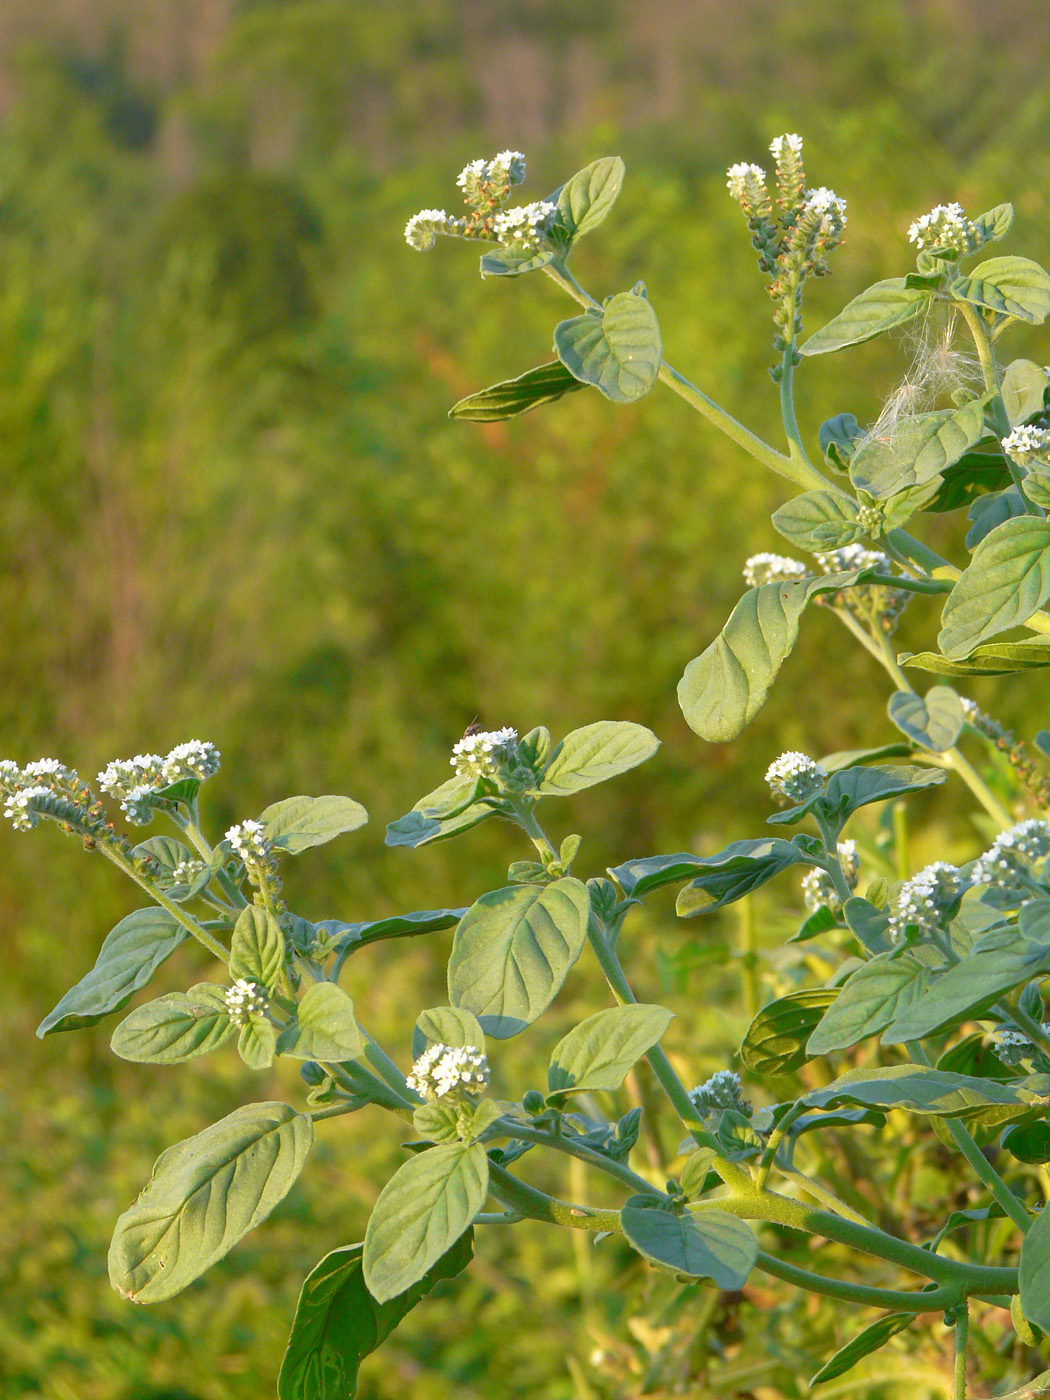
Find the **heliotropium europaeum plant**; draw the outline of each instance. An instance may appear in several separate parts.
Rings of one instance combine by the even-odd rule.
[[[544,200],[507,207],[526,170],[520,151],[471,162],[458,178],[467,212],[425,209],[407,222],[407,242],[425,252],[444,234],[484,243],[483,276],[544,272],[583,309],[554,327],[554,359],[459,402],[451,415],[470,422],[507,418],[581,390],[632,403],[662,383],[797,491],[772,517],[795,554],[759,553],[742,565],[747,589],[719,636],[685,670],[678,692],[687,723],[708,743],[737,737],[762,706],[811,603],[827,608],[887,672],[890,740],[817,758],[791,751],[767,764],[775,833],[733,842],[719,853],[636,856],[591,877],[575,872],[581,838],[550,842],[539,809],[637,767],[655,752],[659,740],[639,723],[597,721],[553,743],[546,728],[468,730],[450,755],[454,774],[387,828],[387,845],[414,849],[499,817],[532,846],[498,889],[471,895],[470,908],[424,910],[356,923],[293,914],[281,896],[282,861],[365,824],[365,810],[349,798],[293,796],[211,838],[202,829],[197,793],[220,759],[207,742],[109,764],[93,789],[57,760],[0,764],[5,813],[18,831],[50,819],[119,866],[148,899],[107,935],[95,965],[42,1021],[40,1035],[91,1025],[124,1008],[164,960],[195,939],[222,975],[135,1006],[113,1030],[113,1051],[129,1061],[176,1064],[235,1044],[247,1066],[265,1071],[279,1055],[301,1060],[304,1104],[251,1103],[164,1152],[140,1197],[118,1220],[109,1257],[112,1284],[140,1303],[172,1297],[235,1246],[291,1189],[325,1120],[364,1109],[393,1113],[415,1132],[402,1164],[379,1193],[363,1242],[336,1247],[305,1280],[277,1389],[281,1400],[344,1400],[355,1393],[360,1362],[435,1285],[470,1266],[476,1231],[529,1219],[616,1239],[685,1286],[740,1291],[756,1270],[791,1287],[881,1312],[811,1378],[830,1381],[931,1313],[955,1329],[954,1396],[966,1395],[969,1326],[1003,1350],[1014,1341],[1031,1380],[1050,1321],[1050,1215],[1043,1210],[1043,1166],[1050,1161],[1050,1034],[1040,986],[1050,970],[1050,788],[1050,734],[1035,735],[1036,754],[947,682],[1050,666],[1050,425],[1047,371],[1026,358],[999,365],[1001,337],[1050,316],[1050,275],[1028,258],[982,255],[1011,231],[1009,204],[970,221],[958,205],[940,206],[912,223],[916,270],[869,287],[808,339],[802,339],[805,286],[826,273],[848,225],[844,199],[806,182],[799,136],[774,139],[775,187],[757,164],[732,165],[727,188],[742,208],[772,307],[784,450],[763,441],[663,360],[658,318],[641,283],[598,301],[567,270],[571,249],[612,211],[625,170],[617,158],[597,160]],[[683,920],[738,902],[793,868],[807,910],[791,941],[821,944],[831,976],[759,1003],[738,1059],[690,1090],[661,1044],[673,1010],[637,1001],[620,955],[621,933],[652,892],[674,886]],[[931,1151],[957,1153],[970,1208],[931,1202],[932,1227],[921,1236],[876,1214],[812,1143],[884,1126],[892,1111],[918,1124]],[[453,929],[447,1005],[423,1009],[401,1045],[383,1049],[360,1023],[344,980],[371,943]],[[804,436],[794,413],[794,375],[809,361],[910,324],[918,332],[908,372],[873,425],[845,411]],[[865,843],[863,807],[891,811],[951,778],[977,802],[989,839],[962,864],[939,859],[912,875]],[[611,994],[553,1047],[545,1091],[523,1084],[515,1100],[492,1096],[490,1060],[505,1083],[515,1070],[501,1043],[531,1030],[584,957]],[[617,1207],[561,1200],[526,1183],[514,1165],[526,1152],[568,1155],[614,1183]],[[777,1245],[785,1231],[843,1246],[879,1278],[867,1283],[792,1262]],[[905,528],[924,513],[967,511],[969,562],[955,567]],[[904,607],[942,608],[935,648],[897,656],[891,638]],[[600,1116],[639,1061],[646,1060],[663,1097],[619,1115]],[[134,844],[117,828],[113,802],[133,827],[167,819],[176,831]],[[635,1146],[646,1127],[656,1152],[674,1121],[680,1148],[658,1166]],[[909,681],[917,671],[939,678],[923,695]]]

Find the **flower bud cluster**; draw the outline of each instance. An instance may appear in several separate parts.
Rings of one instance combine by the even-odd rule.
[[[782,754],[769,765],[764,778],[775,795],[785,798],[794,803],[802,802],[822,791],[828,777],[827,772],[815,761],[800,751],[789,751]]]
[[[961,255],[974,251],[986,241],[975,224],[966,217],[963,208],[956,201],[946,205],[939,205],[912,223],[908,230],[908,239],[920,250],[927,248],[951,248]]]
[[[1044,820],[1026,819],[999,835],[988,850],[973,863],[970,874],[971,882],[976,885],[986,885],[1007,892],[1017,892],[1028,888],[1034,864],[1050,855],[1050,826]]]
[[[1002,448],[1009,457],[1021,466],[1026,466],[1033,461],[1045,463],[1050,460],[1050,429],[1032,426],[1021,426],[1012,430],[1002,441]]]
[[[863,586],[849,588],[817,600],[821,605],[845,608],[886,634],[892,633],[913,595],[907,590],[885,586]],[[857,544],[849,544],[830,551],[817,553],[816,557],[827,574],[873,569],[877,573],[894,577],[891,561],[885,553]]]
[[[1003,1027],[993,1032],[992,1050],[1001,1063],[1011,1067],[1018,1067],[1023,1060],[1035,1061],[1034,1068],[1044,1073],[1048,1062],[1044,1052],[1022,1031],[1013,1027]],[[1043,1023],[1042,1028],[1045,1033],[1050,1034],[1050,1023]]]
[[[825,906],[836,914],[841,908],[842,902],[831,876],[824,870],[815,869],[802,878],[801,885],[804,901],[808,909],[813,913]],[[855,840],[845,840],[837,845],[837,855],[846,882],[851,890],[856,888],[859,875],[860,862]]]
[[[249,819],[229,828],[224,836],[235,854],[241,859],[247,876],[252,885],[259,887],[266,886],[272,895],[280,890],[278,871],[278,852],[266,836],[263,824],[257,820]]]
[[[268,999],[265,988],[253,981],[239,978],[225,992],[225,1006],[230,1019],[235,1025],[242,1026],[247,1024],[255,1017],[264,1013],[268,1005]]]
[[[958,868],[946,862],[938,861],[926,867],[900,886],[896,896],[888,930],[893,940],[898,943],[911,939],[915,941],[939,927],[948,912],[957,901],[966,887],[966,883]]]
[[[79,778],[77,772],[55,759],[47,758],[34,761],[22,768],[12,760],[0,760],[0,794],[4,799],[4,815],[16,830],[27,831],[36,827],[41,817],[47,817],[59,823],[64,829],[82,836],[89,845],[101,839],[121,846],[125,844],[114,832],[97,797]]]
[[[467,217],[452,217],[443,209],[425,209],[410,217],[405,228],[405,237],[410,246],[420,251],[427,251],[433,247],[439,234],[497,242],[517,252],[540,251],[549,246],[549,236],[556,221],[557,205],[551,201],[540,201],[505,209],[511,188],[524,180],[526,171],[525,157],[522,152],[506,150],[489,160],[478,159],[468,162],[455,181],[463,193],[468,209]]]
[[[495,731],[482,731],[467,734],[454,745],[450,762],[459,776],[468,777],[493,778],[518,756],[518,734],[514,728],[505,727]]]
[[[97,780],[102,792],[120,798],[121,809],[133,825],[146,825],[150,822],[161,791],[174,783],[188,779],[206,780],[218,770],[221,756],[215,745],[206,741],[192,740],[174,747],[166,756],[151,754],[140,754],[130,759],[112,761],[98,775]]]
[[[769,146],[776,163],[777,203],[781,214],[775,220],[764,169],[754,164],[737,163],[727,170],[727,188],[745,214],[761,271],[770,277],[767,290],[775,304],[774,319],[779,333],[778,348],[786,349],[801,329],[802,286],[809,275],[822,276],[828,272],[827,256],[841,243],[847,219],[845,201],[825,187],[807,189],[802,157],[802,137],[790,132],[775,138]]]
[[[549,201],[538,201],[525,206],[518,206],[502,211],[494,216],[493,227],[499,241],[506,245],[513,245],[523,251],[540,248],[557,212],[557,205]]]
[[[204,872],[205,864],[202,860],[188,859],[178,863],[172,870],[172,879],[175,884],[181,884],[192,885],[197,878]]]
[[[1033,761],[1026,743],[993,717],[981,710],[973,700],[967,697],[959,697],[968,724],[992,743],[1004,756],[1038,808],[1050,808],[1050,777],[1046,776],[1045,768]]]
[[[414,1063],[406,1081],[408,1087],[429,1101],[453,1095],[483,1093],[489,1082],[489,1068],[486,1055],[472,1046],[452,1047],[437,1042],[424,1052]]]
[[[749,1118],[753,1111],[751,1103],[742,1097],[742,1084],[739,1076],[730,1070],[716,1071],[708,1080],[689,1091],[689,1098],[698,1111],[711,1110],[734,1110]]]
[[[759,587],[766,583],[794,581],[804,578],[808,573],[807,566],[802,562],[789,557],[766,552],[761,552],[749,557],[744,563],[743,576],[748,587]]]

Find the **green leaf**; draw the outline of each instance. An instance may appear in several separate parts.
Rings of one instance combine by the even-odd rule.
[[[1013,317],[1031,324],[1041,324],[1050,314],[1050,275],[1037,263],[1021,257],[1011,256],[990,259],[977,265],[969,275],[960,277],[949,286],[951,298],[989,309],[997,314]]]
[[[36,1030],[37,1037],[94,1025],[106,1015],[125,1006],[134,993],[149,982],[155,970],[188,935],[168,911],[152,906],[133,912],[121,920],[108,934],[99,951],[94,967],[66,993]]]
[[[480,1024],[472,1012],[460,1007],[438,1007],[425,1010],[420,1013],[413,1031],[412,1046],[413,1059],[418,1059],[430,1045],[442,1044],[452,1047],[470,1047],[485,1051],[485,1036]]]
[[[538,790],[540,796],[566,796],[617,776],[637,766],[652,756],[660,746],[660,742],[650,730],[639,724],[626,721],[599,721],[573,731],[555,747],[543,772]]]
[[[241,1028],[238,1039],[238,1054],[248,1068],[259,1070],[268,1068],[272,1065],[275,1053],[278,1032],[272,1023],[261,1017],[250,1021]]]
[[[796,547],[812,551],[827,551],[853,543],[862,537],[865,531],[858,521],[856,503],[848,497],[828,490],[807,491],[773,512],[772,523],[779,533]]]
[[[1036,1217],[1032,1226],[1022,1240],[1019,1264],[1020,1304],[1025,1320],[1050,1333],[1050,1211],[1044,1206]]]
[[[646,1004],[630,1004],[603,1010],[587,1018],[566,1035],[553,1050],[548,1075],[548,1084],[552,1092],[615,1090],[621,1086],[630,1067],[661,1039],[674,1014],[662,1007]]]
[[[929,970],[910,953],[906,952],[896,957],[884,953],[876,956],[852,973],[842,986],[838,996],[810,1037],[806,1053],[811,1057],[849,1048],[883,1029],[903,1010],[924,996],[929,978]]]
[[[625,172],[623,161],[618,157],[605,157],[595,161],[573,176],[559,191],[556,198],[558,222],[567,230],[573,241],[593,231],[605,220],[620,192]]]
[[[806,1105],[820,1108],[851,1104],[882,1109],[899,1108],[930,1116],[959,1119],[965,1122],[990,1126],[1015,1121],[1030,1114],[1033,1108],[1046,1105],[1046,1098],[1022,1087],[906,1064],[891,1067],[853,1070],[843,1075],[826,1088],[805,1095]]]
[[[762,708],[780,668],[796,642],[801,615],[812,598],[820,594],[837,592],[870,575],[870,571],[854,571],[789,582],[765,584],[747,591],[739,601],[718,638],[698,657],[689,662],[678,687],[679,703],[687,723],[702,738],[710,742],[725,742],[736,737]]]
[[[976,502],[986,500],[986,494],[1000,491],[1011,484],[1009,468],[996,439],[984,439],[975,449],[966,453],[944,472],[938,486],[936,477],[931,484],[935,488],[923,504],[923,508],[931,512],[940,513],[953,511],[969,506],[972,510]],[[894,514],[889,508],[896,498],[891,498],[887,505],[887,518]],[[892,524],[905,523],[894,518]]]
[[[983,410],[988,396],[972,401],[955,410],[930,413],[920,418],[905,420],[888,440],[870,438],[857,449],[850,464],[850,477],[855,487],[877,498],[891,497],[905,489],[931,482],[955,463],[985,435]]]
[[[414,1129],[420,1136],[433,1143],[449,1142],[460,1138],[458,1109],[449,1103],[427,1102],[415,1109],[412,1120]]]
[[[157,1160],[149,1183],[117,1222],[109,1254],[109,1278],[116,1291],[131,1302],[150,1303],[173,1297],[229,1252],[240,1239],[270,1214],[291,1188],[300,1173],[312,1143],[313,1127],[310,1118],[277,1101],[243,1106],[200,1133],[167,1149]]]
[[[232,936],[229,969],[231,978],[253,981],[270,990],[275,986],[284,963],[285,950],[283,934],[275,918],[264,909],[255,905],[249,905],[242,910],[237,919]]]
[[[899,664],[945,676],[960,677],[987,675],[1000,675],[1050,667],[1050,637],[1038,636],[1014,642],[991,643],[976,647],[968,657],[953,661],[935,652],[903,653],[897,657]]]
[[[898,741],[874,748],[838,751],[820,757],[818,761],[821,767],[830,774],[848,768],[863,765],[887,758],[909,757],[913,750],[911,745]]]
[[[301,795],[289,798],[267,807],[260,816],[267,839],[278,849],[294,854],[327,842],[339,835],[359,828],[368,821],[367,812],[360,804],[346,797],[334,795],[315,797]]]
[[[1023,623],[1050,598],[1050,521],[1026,515],[1004,521],[979,542],[970,563],[956,583],[945,604],[938,642],[942,652],[952,660],[968,656],[977,645],[994,635]]]
[[[928,289],[907,288],[904,278],[893,278],[876,283],[854,298],[842,311],[807,340],[799,349],[800,354],[809,356],[832,352],[872,339],[883,332],[911,321],[929,304],[931,293]]]
[[[982,238],[986,241],[999,241],[1006,237],[1012,227],[1014,216],[1014,209],[1011,203],[1005,202],[980,215],[974,222]]]
[[[171,993],[137,1007],[114,1029],[110,1048],[122,1059],[140,1063],[179,1063],[208,1053],[226,1043],[236,1033],[226,1008],[224,987],[206,983],[192,987],[188,993]]]
[[[589,311],[558,324],[554,333],[554,349],[562,363],[578,380],[593,385],[614,403],[633,402],[649,393],[655,384],[662,359],[662,346],[657,318],[647,298],[632,291],[615,295],[607,301],[602,311]]]
[[[509,887],[483,895],[466,914],[457,929],[448,970],[449,1001],[455,1006],[465,1007],[479,1017],[486,1033],[500,1039],[511,1037],[537,1018],[551,1003],[583,948],[590,909],[588,891],[581,882],[568,876],[547,886]]]
[[[501,382],[458,401],[448,412],[450,418],[474,422],[498,421],[512,418],[587,387],[556,361],[535,368],[515,378]]]
[[[923,697],[909,691],[897,691],[890,698],[888,705],[888,717],[909,739],[931,752],[942,753],[954,746],[966,722],[962,703],[953,689],[943,686],[935,686]]]
[[[309,988],[298,1004],[298,1037],[292,1046],[281,1045],[281,1051],[295,1058],[340,1062],[360,1057],[364,1050],[364,1040],[355,1019],[352,998],[335,983],[319,982]]]
[[[201,862],[203,868],[191,882],[175,881],[174,871],[183,862],[197,859],[196,854],[192,852],[181,842],[165,836],[155,836],[133,847],[132,855],[138,858],[149,857],[159,865],[159,873],[153,876],[158,888],[173,902],[182,902],[192,898],[206,887],[221,857],[217,852],[211,863]]]
[[[890,1339],[906,1329],[915,1319],[915,1314],[892,1312],[886,1314],[867,1327],[842,1348],[808,1380],[809,1387],[837,1378],[849,1370],[862,1359],[883,1347]]]
[[[1017,1160],[1034,1165],[1044,1165],[1050,1161],[1050,1123],[1044,1119],[1031,1123],[1016,1124],[1006,1129],[1001,1136],[1001,1146]]]
[[[984,934],[958,963],[941,974],[918,1003],[907,1008],[889,1025],[882,1038],[883,1044],[897,1044],[920,1039],[974,1017],[990,1007],[1004,993],[1042,973],[1050,972],[1050,943],[1032,940],[1010,925],[1001,925]]]
[[[812,1057],[812,1052],[807,1052],[806,1043],[825,1014],[839,996],[839,988],[814,988],[793,992],[767,1005],[752,1020],[740,1049],[740,1057],[745,1067],[760,1075],[784,1075],[793,1073]]]
[[[970,504],[967,518],[973,522],[965,537],[966,548],[972,553],[980,542],[995,528],[1006,520],[1028,514],[1025,501],[1017,487],[1010,483],[993,495],[979,497]]]
[[[689,852],[630,860],[617,867],[608,868],[608,874],[618,882],[625,895],[637,899],[658,888],[691,878],[701,865],[702,858]]]
[[[889,950],[891,940],[888,935],[889,915],[884,909],[877,907],[865,898],[854,896],[843,905],[843,915],[850,930],[866,950],[875,955]]]
[[[466,912],[465,908],[418,911],[367,922],[348,924],[335,920],[326,920],[316,923],[315,928],[340,936],[339,951],[353,950],[380,941],[441,931],[455,926]]]
[[[736,841],[718,855],[696,860],[691,883],[680,892],[676,904],[676,911],[680,917],[691,917],[701,913],[708,913],[745,896],[783,871],[800,862],[810,863],[802,850],[793,842],[774,837]]]
[[[993,1046],[986,1043],[984,1033],[975,1032],[956,1042],[941,1054],[936,1062],[935,1068],[978,1078],[988,1078],[1008,1081],[1019,1076],[1020,1071],[1004,1065],[995,1053]]]
[[[401,846],[412,848],[455,835],[472,827],[494,814],[492,805],[473,801],[477,790],[477,780],[455,776],[422,798],[407,815],[387,825],[386,844],[393,847]]]
[[[840,470],[846,471],[855,449],[855,444],[864,435],[854,414],[848,413],[840,413],[824,421],[818,431],[819,446],[826,463]]]
[[[482,277],[495,276],[518,276],[547,266],[555,258],[555,250],[546,248],[535,252],[516,251],[511,248],[499,247],[482,255],[480,262],[480,270]]]
[[[885,534],[891,529],[902,527],[920,510],[933,508],[932,503],[944,493],[945,476],[936,475],[922,483],[903,488],[878,503],[882,513],[881,533]],[[953,467],[945,471],[953,473],[957,469]]]
[[[1017,359],[1010,363],[1002,375],[1001,390],[1003,401],[1011,428],[1018,426],[1042,411],[1048,382],[1047,370],[1027,359]]]
[[[363,1359],[381,1345],[413,1307],[441,1281],[455,1277],[466,1269],[473,1257],[473,1231],[472,1227],[409,1289],[388,1303],[378,1304],[364,1285],[361,1244],[335,1249],[318,1263],[303,1283],[277,1385],[279,1400],[351,1400],[357,1389],[359,1367]]]
[[[794,807],[769,817],[767,821],[774,824],[792,824],[817,807],[831,821],[843,824],[853,812],[863,806],[907,795],[913,791],[942,783],[947,775],[943,771],[912,765],[878,765],[880,766],[848,768],[832,774],[823,795],[819,794]]]
[[[367,1227],[363,1252],[364,1282],[378,1303],[386,1303],[418,1283],[469,1227],[485,1201],[488,1189],[488,1158],[482,1145],[457,1142],[435,1147],[405,1161],[379,1194]]]
[[[648,1260],[686,1277],[711,1279],[721,1290],[738,1290],[745,1283],[757,1259],[758,1245],[756,1237],[746,1222],[719,1210],[705,1208],[695,1212],[678,1213],[661,1208],[655,1198],[643,1195],[631,1197],[622,1208],[620,1216],[621,1226],[628,1242]]]

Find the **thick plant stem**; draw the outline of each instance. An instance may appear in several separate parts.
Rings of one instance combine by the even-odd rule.
[[[549,1196],[522,1182],[497,1164],[489,1162],[490,1192],[503,1204],[519,1215],[569,1228],[596,1231],[620,1232],[619,1212],[569,1204]]]
[[[151,899],[168,913],[215,957],[228,965],[230,955],[224,945],[175,903],[158,891],[153,883],[138,873],[131,861],[101,841],[98,848],[135,883],[147,893]]]
[[[959,1301],[959,1289],[950,1285],[941,1285],[934,1289],[919,1291],[891,1290],[840,1281],[799,1268],[779,1258],[760,1251],[755,1266],[773,1276],[811,1292],[861,1305],[916,1313],[941,1312]]]
[[[955,1328],[954,1400],[966,1400],[966,1375],[969,1311],[967,1303],[963,1301],[956,1314]]]

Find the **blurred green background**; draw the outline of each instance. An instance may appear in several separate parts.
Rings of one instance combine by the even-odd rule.
[[[306,916],[352,918],[470,902],[524,852],[493,827],[413,854],[383,849],[382,827],[448,774],[448,752],[468,721],[565,730],[598,718],[630,718],[655,728],[664,746],[646,769],[559,808],[555,833],[584,832],[581,871],[659,850],[713,849],[756,828],[764,766],[788,746],[822,752],[887,739],[880,678],[828,615],[814,615],[771,703],[741,744],[705,748],[683,725],[674,685],[732,607],[746,554],[779,546],[767,515],[783,497],[776,484],[663,390],[631,409],[582,393],[509,425],[462,426],[444,416],[458,397],[548,358],[552,325],[574,310],[544,278],[480,282],[475,250],[448,242],[422,257],[403,244],[404,220],[420,206],[456,206],[455,174],[467,160],[510,146],[528,152],[532,200],[599,155],[621,153],[629,175],[613,218],[575,254],[577,276],[599,297],[646,280],[670,361],[761,432],[777,435],[767,304],[724,167],[765,157],[773,134],[803,133],[809,178],[849,199],[848,242],[807,308],[811,329],[865,284],[907,266],[906,225],[935,203],[959,198],[971,214],[1012,197],[1019,214],[1009,249],[1047,259],[1050,12],[1043,0],[669,0],[599,5],[520,0],[4,0],[0,7],[0,610],[3,629],[0,749],[18,761],[54,754],[91,776],[108,760],[200,737],[225,755],[205,802],[214,833],[291,793],[347,792],[370,808],[371,826],[303,859],[287,876],[289,901]],[[272,1394],[299,1281],[324,1250],[358,1238],[401,1136],[370,1112],[329,1126],[302,1183],[267,1225],[183,1297],[151,1309],[131,1309],[105,1283],[107,1235],[162,1147],[249,1099],[297,1094],[294,1072],[252,1077],[226,1055],[173,1071],[125,1065],[108,1054],[108,1028],[36,1042],[32,1029],[92,960],[105,931],[137,901],[118,876],[49,829],[29,837],[0,831],[0,1114],[0,1395],[65,1400],[219,1400]],[[612,1380],[591,1365],[606,1333],[659,1351],[626,1316],[654,1282],[626,1258],[526,1229],[485,1241],[474,1272],[414,1314],[362,1380],[364,1397],[598,1396],[643,1393],[626,1352]],[[644,959],[642,991],[680,1011],[671,1042],[695,1079],[724,1064],[746,1021],[730,956],[733,920],[680,930],[666,906],[637,935],[645,951],[658,931],[666,954]],[[717,1348],[743,1369],[721,1394],[787,1395],[840,1332],[841,1318],[751,1302],[718,1324]],[[447,936],[361,958],[347,981],[369,1023],[405,1061],[411,1012],[442,1001]],[[838,410],[870,421],[906,363],[901,344],[880,343],[807,368],[798,391],[807,431]],[[580,972],[544,1029],[504,1050],[504,1092],[519,1094],[575,1011],[599,1005]],[[1039,685],[980,683],[971,693],[1029,733]],[[203,967],[187,949],[158,989],[198,980]],[[808,672],[835,657],[835,684],[802,702]],[[924,637],[933,615],[916,607],[901,636]],[[956,794],[923,809],[947,831]],[[1048,351],[1016,333],[1010,350],[1043,361]],[[942,548],[959,552],[957,525],[938,522]]]

